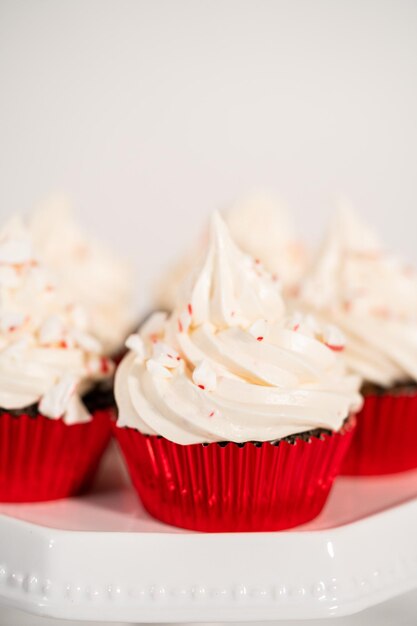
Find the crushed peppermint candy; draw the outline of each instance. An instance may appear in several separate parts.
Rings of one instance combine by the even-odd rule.
[[[171,371],[156,360],[152,358],[146,361],[146,368],[150,374],[159,378],[171,378],[172,376]]]
[[[44,394],[39,404],[39,409],[42,414],[48,417],[55,418],[59,418],[65,415],[71,396],[75,393],[77,386],[77,380],[74,376],[67,374],[60,381]]]
[[[172,347],[164,342],[160,341],[156,341],[153,345],[153,359],[165,367],[172,369],[177,368],[180,364],[181,358],[178,352]]]
[[[248,332],[260,342],[264,339],[267,333],[268,327],[267,323],[264,319],[260,319],[256,321],[249,327]]]
[[[203,360],[197,365],[192,374],[192,378],[194,383],[200,388],[207,391],[215,391],[217,384],[217,378],[216,373],[210,364],[207,360]]]
[[[78,329],[72,329],[70,332],[70,336],[80,347],[89,352],[96,353],[101,353],[101,345],[99,341],[93,336],[82,330]]]
[[[325,345],[334,351],[342,351],[345,347],[346,342],[346,338],[342,331],[335,326],[331,325],[324,326],[323,334],[323,338]]]
[[[308,337],[315,338],[320,338],[322,334],[322,329],[315,318],[310,314],[303,314],[297,311],[292,314],[287,321],[286,326],[287,329],[295,332],[299,332],[304,335]]]
[[[79,394],[73,394],[69,399],[64,415],[65,423],[69,425],[79,423],[86,423],[91,421],[92,417],[84,404],[78,395]]]
[[[146,358],[146,353],[144,341],[140,335],[136,333],[137,334],[131,334],[127,339],[125,343],[126,347],[133,352],[134,352],[137,358],[142,361]]]
[[[45,345],[58,343],[63,340],[64,336],[64,331],[62,319],[57,315],[51,315],[44,321],[40,328],[39,333],[39,339],[41,344]]]
[[[188,305],[187,309],[186,309],[181,313],[180,314],[178,318],[178,330],[180,333],[185,332],[187,332],[191,324],[192,318],[192,309],[191,305]]]
[[[2,354],[14,358],[21,357],[23,352],[29,347],[30,343],[30,338],[29,334],[25,334],[21,336],[17,340],[7,345],[2,350]]]
[[[111,373],[112,369],[112,364],[111,360],[104,356],[100,356],[100,370],[102,374],[106,375]]]
[[[69,307],[69,312],[74,323],[77,327],[86,330],[88,327],[88,318],[87,314],[85,310],[82,306],[78,305],[71,304]],[[47,286],[53,290],[53,286]]]
[[[0,315],[0,330],[4,332],[14,332],[24,324],[27,319],[26,315],[22,312],[14,311],[3,311]]]

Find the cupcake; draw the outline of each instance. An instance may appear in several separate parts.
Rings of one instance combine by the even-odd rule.
[[[351,448],[345,460],[344,473],[366,475],[392,473],[417,467],[417,335],[417,278],[414,270],[386,251],[373,231],[349,209],[343,208],[336,216],[313,266],[302,287],[301,298],[307,307],[327,322],[336,324],[346,336],[345,360],[349,369],[363,379],[364,406],[358,417],[358,423]]]
[[[30,222],[30,228],[36,250],[42,260],[55,275],[57,280],[64,290],[77,302],[83,306],[88,316],[90,326],[89,330],[99,339],[105,353],[116,357],[123,347],[126,338],[135,326],[136,318],[134,307],[133,287],[134,283],[132,269],[129,264],[115,255],[100,242],[82,232],[64,199],[55,199],[46,204],[32,215]]]
[[[229,228],[234,240],[241,249],[254,258],[259,260],[281,285],[284,294],[291,296],[296,293],[307,263],[307,255],[306,248],[296,236],[290,217],[284,207],[271,197],[265,194],[255,194],[240,201],[223,211],[223,217]],[[187,276],[204,257],[208,242],[208,227],[201,235],[192,250],[173,265],[157,286],[155,299],[158,307],[170,311],[175,307],[178,289]]]
[[[259,262],[240,251],[234,243],[222,218],[213,214],[208,250],[200,270],[183,291],[183,299],[171,315],[156,312],[127,343],[130,350],[116,372],[115,391],[119,414],[114,431],[126,460],[132,480],[145,507],[156,518],[173,525],[203,531],[247,531],[276,530],[300,524],[314,518],[322,509],[352,436],[353,422],[350,416],[361,403],[356,377],[346,375],[339,353],[339,332],[331,326],[319,327],[311,316],[287,316],[277,284]]]
[[[100,342],[87,331],[87,318],[81,306],[66,298],[66,293],[61,291],[35,255],[29,235],[19,220],[11,220],[0,234],[0,502],[10,502],[50,500],[76,494],[88,486],[111,435],[110,415],[112,410],[107,397],[100,392],[100,386],[112,373],[113,365],[103,354]]]

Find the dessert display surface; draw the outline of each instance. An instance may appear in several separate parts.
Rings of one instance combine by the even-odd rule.
[[[304,619],[352,614],[417,587],[417,537],[415,531],[417,520],[417,471],[382,477],[338,477],[324,510],[314,521],[292,530],[272,533],[197,533],[168,526],[150,517],[144,510],[129,482],[116,447],[113,443],[107,453],[92,491],[81,497],[44,503],[0,505],[0,597],[3,602],[27,611],[59,618],[132,622],[218,621]]]
[[[42,268],[23,222],[11,220],[0,237],[2,373],[1,383],[3,488],[0,507],[0,599],[13,607],[57,618],[128,623],[308,619],[353,614],[417,587],[417,466],[415,454],[417,275],[393,258],[387,258],[366,227],[350,211],[337,213],[335,234],[310,276],[313,291],[293,285],[286,290],[283,280],[237,246],[219,212],[212,213],[203,263],[183,282],[173,311],[155,312],[124,341],[126,329],[107,300],[79,296],[86,309],[73,303],[73,288],[64,276],[79,264],[95,273],[95,249],[77,235],[61,270],[52,262],[63,291]],[[118,336],[116,343],[98,340],[101,314]],[[100,425],[98,412],[103,412],[103,437],[80,435],[72,447],[72,434]],[[401,295],[397,309],[387,305],[385,282]],[[376,404],[366,391],[372,383],[382,388]],[[394,404],[386,401],[400,383]],[[56,427],[63,436],[58,441],[50,436]],[[115,438],[102,460],[112,431]],[[90,409],[90,395],[101,400]],[[334,290],[325,291],[331,276]],[[94,482],[93,471],[103,461]],[[333,295],[341,296],[335,309]]]

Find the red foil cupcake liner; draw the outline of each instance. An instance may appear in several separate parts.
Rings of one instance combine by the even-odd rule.
[[[133,483],[145,507],[151,515],[168,524],[189,529],[210,532],[249,531],[274,531],[299,525],[317,516],[323,508],[334,480],[339,471],[354,430],[354,418],[350,418],[341,431],[305,440],[297,436],[294,443],[283,441],[276,444],[264,443],[190,445],[182,446],[160,437],[143,435],[135,429],[114,427],[114,431],[127,463]]]
[[[379,475],[395,473],[417,468],[417,392],[411,390],[405,391],[387,392],[365,395],[364,407],[357,416],[357,427],[353,436],[352,443],[346,456],[342,469],[342,475]]]
[[[90,423],[66,425],[62,419],[51,419],[39,414],[34,416],[23,413],[18,415],[0,414],[0,502],[32,502],[59,499],[75,495],[85,490],[90,484],[97,468],[100,459],[111,437],[111,425],[113,409],[96,410]]]

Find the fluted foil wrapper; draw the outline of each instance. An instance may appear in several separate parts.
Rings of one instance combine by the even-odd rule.
[[[93,478],[101,457],[111,437],[111,423],[114,416],[113,409],[95,410],[91,422],[68,425],[61,419],[51,419],[39,414],[34,416],[23,413],[17,415],[6,413],[0,413],[0,502],[33,502],[60,499],[76,495],[86,490]]]
[[[302,524],[316,517],[323,508],[335,478],[339,472],[354,431],[355,418],[351,417],[339,432],[309,438],[295,437],[294,444],[284,440],[277,443],[211,444],[179,445],[161,437],[144,435],[135,429],[114,427],[114,431],[126,461],[132,481],[144,506],[152,516],[170,525],[206,532],[267,531],[281,530]]]

